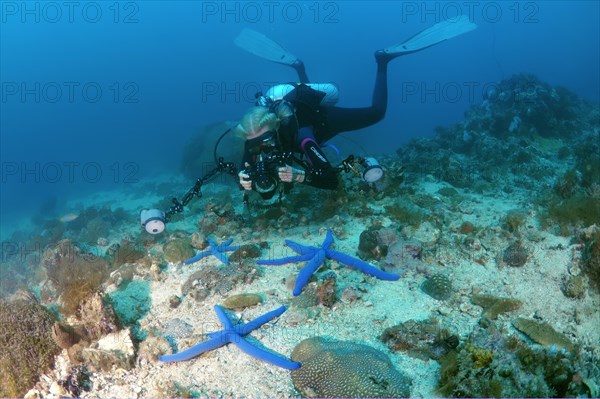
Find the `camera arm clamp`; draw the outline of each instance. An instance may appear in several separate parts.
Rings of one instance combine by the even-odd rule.
[[[217,159],[217,166],[208,172],[203,176],[197,179],[193,187],[190,188],[183,197],[181,201],[174,197],[172,200],[173,205],[169,207],[165,214],[165,222],[168,222],[173,215],[183,212],[185,206],[195,197],[199,198],[202,196],[201,189],[202,185],[215,176],[220,173],[225,172],[228,174],[233,176],[237,174],[237,169],[233,162],[224,162],[223,156]]]

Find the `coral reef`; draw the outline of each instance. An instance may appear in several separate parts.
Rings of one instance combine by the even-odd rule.
[[[454,290],[452,284],[450,280],[446,275],[438,273],[431,276],[427,279],[421,284],[421,290],[428,295],[435,299],[440,300],[447,300],[452,295]]]
[[[521,241],[516,241],[510,245],[504,250],[502,258],[503,262],[513,267],[521,267],[525,265],[529,257],[529,252],[526,247],[524,247]]]
[[[152,362],[157,362],[159,356],[171,353],[171,346],[165,338],[158,336],[153,335],[149,335],[145,340],[140,343],[136,363],[137,367],[142,367]]]
[[[440,323],[436,320],[431,318],[418,321],[410,320],[385,329],[379,338],[392,350],[405,352],[410,356],[423,360],[434,359],[439,359],[457,346],[459,342],[457,335],[452,335],[448,330],[440,328]]]
[[[363,231],[360,235],[359,239],[358,254],[361,259],[368,260],[379,260],[387,255],[387,251],[388,249],[386,245],[380,245],[378,237],[378,231],[381,227],[375,227]]]
[[[440,359],[441,375],[438,390],[441,395],[452,397],[560,397],[575,396],[584,389],[582,382],[572,379],[581,367],[578,355],[568,352],[558,351],[554,348],[532,348],[515,336],[508,336],[498,329],[494,323],[490,323],[487,328],[476,328],[465,342]]]
[[[577,299],[581,299],[585,297],[586,287],[585,280],[582,275],[578,275],[574,276],[570,276],[564,279],[561,288],[566,297]]]
[[[302,294],[293,298],[292,303],[295,307],[306,308],[321,305],[330,308],[337,302],[338,297],[336,287],[337,275],[332,271],[327,271],[317,276],[317,281],[309,283],[302,292]]]
[[[236,263],[241,263],[247,259],[255,259],[261,257],[261,251],[258,245],[251,244],[245,244],[247,245],[242,245],[229,256],[229,260]]]
[[[80,397],[83,390],[84,391],[90,391],[92,387],[89,372],[85,366],[75,366],[70,368],[69,367],[67,378],[63,380],[59,381],[59,383],[68,393],[74,397]]]
[[[116,245],[114,250],[108,255],[111,260],[112,266],[121,266],[128,263],[135,263],[143,258],[146,254],[146,252],[138,247],[132,241],[122,240],[121,243]]]
[[[417,138],[396,151],[409,181],[412,175],[428,175],[437,180],[446,182],[456,187],[467,188],[484,193],[497,191],[511,193],[522,189],[539,194],[539,204],[542,211],[549,205],[549,194],[542,192],[545,186],[551,186],[556,176],[556,167],[554,163],[560,148],[568,147],[573,150],[573,157],[562,163],[576,168],[583,176],[575,191],[582,192],[581,188],[589,187],[599,175],[598,148],[598,106],[578,98],[564,88],[554,88],[530,75],[516,75],[500,82],[498,86],[491,90],[481,104],[474,105],[466,111],[464,121],[445,128],[438,128],[434,138]],[[564,148],[561,153],[566,157]]]
[[[108,298],[103,298],[99,293],[95,293],[85,298],[82,302],[78,310],[76,326],[80,326],[83,330],[82,336],[89,341],[94,341],[105,335],[118,331],[120,325],[111,302]]]
[[[564,349],[568,351],[574,351],[574,344],[564,335],[558,332],[550,325],[544,322],[522,318],[516,318],[512,323],[515,328],[522,332],[537,343],[549,346],[554,346],[560,349]]]
[[[164,258],[169,262],[178,263],[188,259],[195,255],[193,248],[190,241],[182,239],[177,238],[167,242],[164,246],[163,250],[164,254]]]
[[[292,371],[292,381],[295,387],[303,396],[311,398],[336,397],[356,398],[403,397],[408,397],[410,393],[411,381],[405,376],[394,368],[387,355],[366,345],[351,342],[329,341],[321,337],[312,337],[304,340],[297,344],[292,353],[292,360],[302,362],[302,367]]]
[[[131,337],[129,329],[125,329],[117,332],[106,335],[90,345],[89,347],[83,348],[80,354],[82,362],[93,371],[109,371],[114,368],[122,368],[126,370],[130,369],[134,366],[135,354],[135,349]]]
[[[518,232],[520,227],[523,226],[527,217],[527,213],[523,210],[515,209],[508,212],[505,216],[502,221],[502,227],[508,231],[512,233]]]
[[[100,290],[103,283],[108,277],[111,270],[105,259],[83,251],[73,242],[68,240],[63,240],[53,247],[48,248],[43,254],[41,264],[46,269],[48,279],[53,282],[60,296],[61,310],[65,315],[74,314],[82,300],[87,296]]]
[[[522,302],[518,300],[510,298],[505,298],[488,295],[474,294],[470,298],[472,303],[483,308],[482,317],[494,320],[498,319],[498,315],[504,313],[519,309],[522,305]]]
[[[51,336],[52,329],[55,319],[50,312],[40,305],[32,301],[18,300],[10,302],[0,299],[0,352],[0,397],[23,397],[28,390],[38,381],[39,377],[53,366],[55,356],[60,351]]]
[[[212,265],[204,266],[199,270],[193,273],[182,286],[181,291],[183,296],[190,295],[194,296],[196,300],[202,300],[212,293],[217,293],[223,295],[227,295],[237,284],[249,284],[264,273],[254,265],[246,264],[242,264],[236,267],[228,265],[220,264],[218,265]]]
[[[534,75],[521,74],[502,81],[492,90],[487,95],[486,101],[481,105],[472,107],[467,116],[469,123],[465,124],[466,131],[488,131],[496,137],[505,137],[511,134],[520,135],[529,135],[536,134],[547,137],[563,137],[568,136],[581,127],[581,123],[577,117],[577,107],[584,104],[573,93],[564,88],[554,88],[547,84],[540,81]],[[479,116],[469,118],[472,114],[476,114]]]
[[[425,268],[425,265],[421,258],[423,247],[422,243],[416,240],[412,240],[398,239],[389,245],[386,257],[383,259],[382,264],[385,270],[395,271],[402,275],[407,271],[418,272]]]
[[[593,285],[600,291],[600,223],[599,225],[592,227],[581,233],[578,239],[583,243],[582,264],[582,269],[589,277]]]
[[[69,368],[67,378],[58,382],[70,395],[77,398],[81,397],[81,393],[85,391],[90,391],[92,388],[92,383],[90,379],[90,373],[88,369],[84,366],[75,366]]]

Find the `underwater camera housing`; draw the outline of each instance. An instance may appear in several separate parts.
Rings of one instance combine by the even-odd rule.
[[[165,227],[165,214],[162,210],[158,209],[142,209],[140,212],[140,222],[142,226],[148,233],[153,234],[158,234],[164,231]]]
[[[268,200],[272,198],[277,191],[280,182],[278,174],[278,168],[286,165],[292,157],[292,153],[282,153],[275,151],[266,155],[259,161],[250,166],[246,171],[252,183],[253,190],[259,193],[264,200]]]

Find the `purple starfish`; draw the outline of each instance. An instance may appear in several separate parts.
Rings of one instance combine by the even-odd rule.
[[[298,275],[293,292],[293,296],[298,296],[306,285],[312,275],[322,264],[326,258],[335,260],[344,265],[361,271],[364,273],[383,280],[394,281],[400,279],[399,275],[388,273],[376,268],[368,263],[361,260],[328,248],[333,244],[333,236],[331,230],[328,230],[324,241],[321,247],[305,246],[290,240],[285,240],[286,244],[299,255],[279,259],[267,260],[258,260],[256,264],[267,265],[281,265],[289,263],[304,261],[308,261],[306,265],[301,269]]]
[[[240,246],[230,246],[233,240],[233,237],[221,244],[217,244],[215,241],[210,238],[207,239],[209,245],[209,249],[205,251],[200,252],[193,257],[184,261],[183,264],[186,265],[197,262],[205,257],[212,255],[218,258],[221,262],[225,264],[229,264],[229,260],[225,253],[225,252],[238,250]]]

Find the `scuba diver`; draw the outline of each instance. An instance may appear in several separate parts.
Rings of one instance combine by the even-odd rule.
[[[173,216],[182,212],[191,200],[202,196],[201,187],[220,173],[227,173],[238,178],[240,186],[244,189],[244,202],[248,204],[247,193],[252,190],[258,192],[264,200],[281,199],[295,182],[325,189],[336,189],[339,185],[338,175],[341,170],[358,172],[354,165],[359,163],[363,168],[362,177],[369,184],[376,182],[383,175],[383,171],[375,159],[371,157],[356,159],[351,155],[337,167],[332,166],[322,149],[326,142],[339,133],[368,127],[382,120],[386,112],[388,96],[387,87],[387,66],[390,61],[400,56],[416,52],[475,29],[476,25],[462,15],[433,25],[404,42],[375,52],[377,71],[371,106],[362,108],[346,108],[336,107],[338,92],[334,85],[310,83],[303,62],[268,37],[250,29],[245,29],[235,40],[235,44],[247,51],[262,58],[294,68],[298,72],[299,83],[282,84],[270,88],[265,95],[258,94],[256,106],[246,113],[234,130],[245,139],[244,152],[241,171],[231,162],[227,162],[217,155],[217,148],[221,140],[231,129],[224,132],[216,142],[214,149],[215,168],[196,180],[195,184],[185,193],[181,200],[172,197],[172,205],[165,211],[155,208],[140,210],[140,224],[150,234],[161,234]]]
[[[404,42],[375,52],[377,70],[371,106],[360,108],[344,108],[334,106],[338,98],[337,88],[331,84],[310,84],[303,62],[271,39],[251,29],[244,29],[236,39],[235,44],[247,51],[264,59],[289,66],[296,70],[300,82],[273,86],[265,95],[257,94],[257,105],[245,114],[235,129],[245,140],[244,152],[241,170],[238,175],[241,188],[259,192],[264,199],[270,199],[277,192],[281,195],[289,190],[292,183],[301,183],[323,189],[336,189],[339,185],[339,169],[332,166],[322,149],[324,144],[339,133],[361,129],[381,121],[385,115],[388,101],[387,70],[388,63],[397,57],[419,51],[477,28],[465,15],[441,22],[423,31]],[[361,160],[366,170],[363,176],[368,183],[372,183],[382,177],[383,171],[372,157]]]

